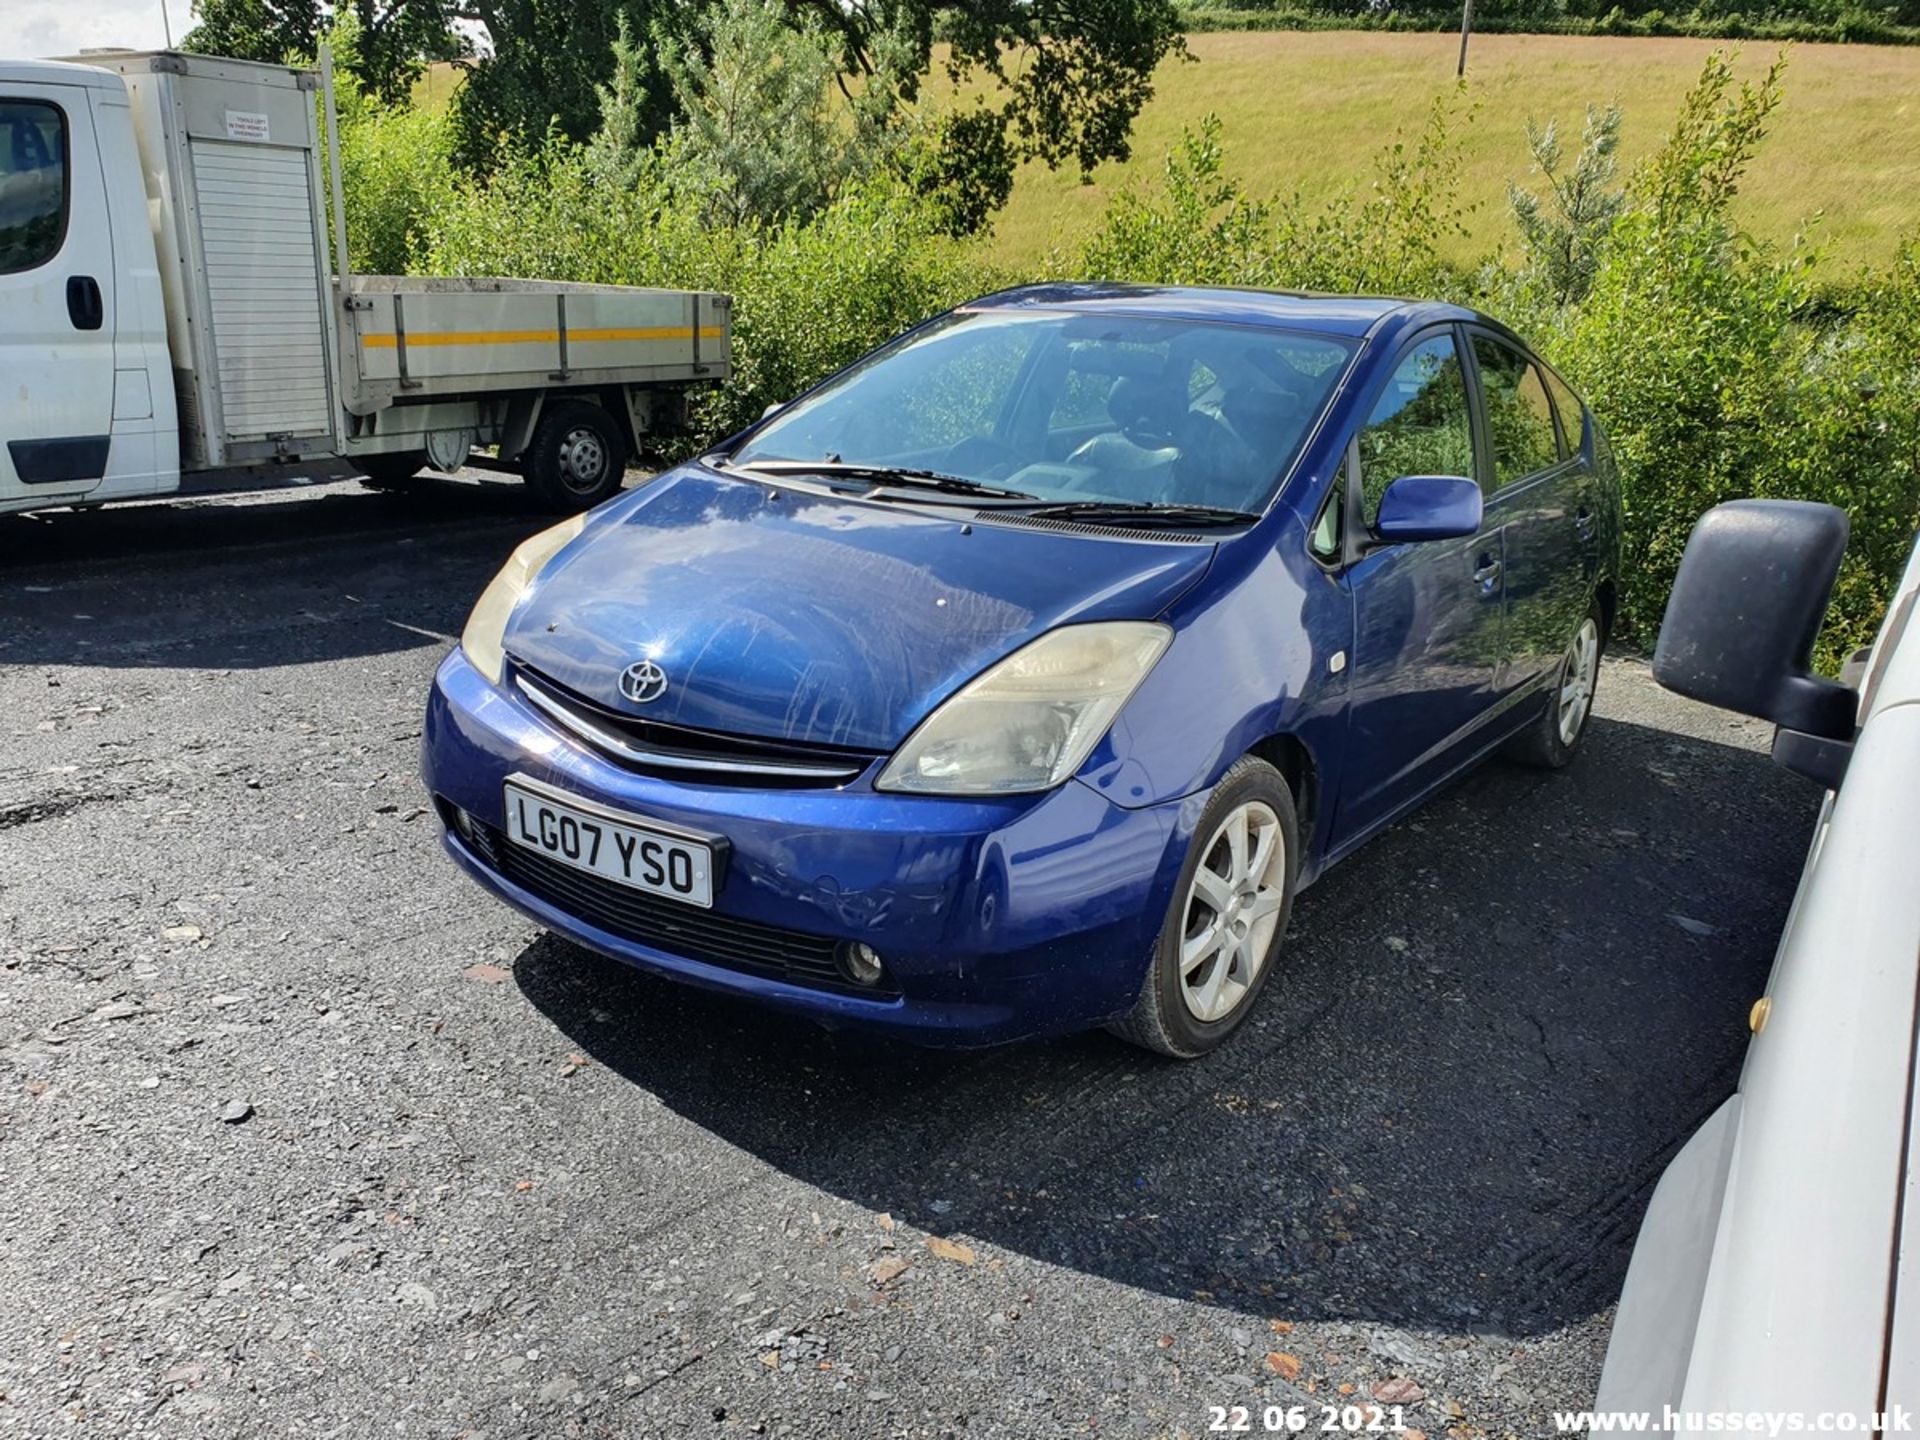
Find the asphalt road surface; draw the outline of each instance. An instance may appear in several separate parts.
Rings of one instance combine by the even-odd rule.
[[[541,525],[510,487],[439,483],[400,497],[343,484],[263,499],[0,519],[0,1434],[327,1437],[1205,1435],[1215,1404],[1314,1406],[1399,1397],[1407,1424],[1437,1439],[1551,1434],[1550,1410],[1590,1404],[1612,1305],[1650,1188],[1675,1148],[1730,1090],[1817,805],[1813,789],[1767,763],[1764,731],[1657,691],[1639,661],[1609,660],[1586,753],[1559,775],[1488,765],[1303,895],[1278,974],[1248,1031],[1205,1063],[1166,1065],[1102,1035],[959,1056],[894,1049],[653,980],[557,941],[476,891],[443,859],[416,772],[423,691],[474,597],[517,538]]]

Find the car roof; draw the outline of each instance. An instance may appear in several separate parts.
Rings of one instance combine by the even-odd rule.
[[[1222,287],[1162,286],[1108,282],[1071,282],[1021,286],[989,295],[960,308],[967,310],[1014,309],[1057,309],[1133,316],[1265,325],[1358,338],[1370,335],[1388,322],[1398,322],[1394,328],[1415,323],[1463,320],[1484,321],[1476,312],[1451,304],[1386,297],[1290,292]]]

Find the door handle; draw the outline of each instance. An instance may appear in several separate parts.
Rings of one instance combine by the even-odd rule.
[[[1595,533],[1596,523],[1596,518],[1592,511],[1583,507],[1575,514],[1573,522],[1577,536],[1582,540],[1591,539]]]
[[[99,283],[91,276],[77,275],[68,278],[66,289],[67,306],[71,323],[76,330],[96,331],[102,328],[104,320],[104,303]]]
[[[1490,586],[1499,579],[1502,568],[1501,562],[1496,558],[1482,555],[1473,572],[1473,578],[1484,586]]]

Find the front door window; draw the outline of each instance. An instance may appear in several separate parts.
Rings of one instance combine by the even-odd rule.
[[[0,98],[0,274],[24,271],[44,265],[58,253],[64,236],[68,208],[67,141],[64,120],[59,109],[50,103]]]
[[[1377,517],[1381,495],[1394,480],[1409,475],[1442,475],[1476,478],[1471,419],[1459,351],[1451,331],[1417,343],[1397,365],[1358,439],[1364,519],[1370,526]]]

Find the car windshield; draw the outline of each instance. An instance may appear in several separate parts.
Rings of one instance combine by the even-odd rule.
[[[927,485],[942,478],[1012,492],[1036,502],[1202,507],[1223,512],[1260,512],[1288,471],[1337,384],[1354,347],[1337,337],[1237,324],[1060,312],[982,312],[953,314],[895,342],[775,416],[731,455],[733,465],[797,469],[805,461],[883,481],[890,472]]]

